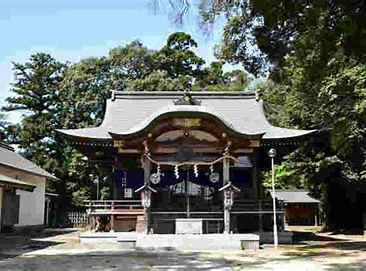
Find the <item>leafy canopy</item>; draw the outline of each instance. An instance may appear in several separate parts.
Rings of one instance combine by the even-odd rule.
[[[206,88],[212,90],[243,90],[247,84],[247,75],[242,71],[223,72],[221,63],[212,63],[209,67],[204,67],[205,61],[193,51],[197,45],[190,35],[182,32],[170,34],[165,45],[160,50],[151,50],[138,41],[134,41],[124,46],[112,49],[106,57],[91,57],[72,64],[59,62],[49,54],[41,53],[31,55],[28,61],[24,63],[14,63],[13,67],[15,78],[11,89],[13,96],[8,98],[4,111],[20,111],[24,113],[21,123],[8,125],[0,114],[0,124],[4,129],[9,143],[18,144],[23,154],[29,159],[57,176],[61,181],[52,183],[49,189],[60,194],[68,202],[74,206],[82,206],[84,200],[92,196],[92,184],[89,179],[89,172],[94,171],[103,177],[108,175],[105,169],[90,165],[85,162],[81,153],[69,146],[62,146],[55,133],[55,129],[72,129],[97,126],[102,121],[105,109],[105,101],[109,96],[112,89],[120,90],[169,91],[185,90],[189,89],[202,90]],[[109,192],[108,179],[101,183],[102,198],[107,198]]]

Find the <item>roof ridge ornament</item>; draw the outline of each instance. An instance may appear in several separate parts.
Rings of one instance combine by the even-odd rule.
[[[177,105],[201,105],[201,101],[198,100],[192,97],[188,90],[185,90],[183,95],[184,96],[176,100],[174,100],[174,104]]]

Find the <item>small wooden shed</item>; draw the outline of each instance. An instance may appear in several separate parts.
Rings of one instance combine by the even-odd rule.
[[[285,206],[285,223],[288,225],[318,225],[318,214],[319,200],[313,198],[307,190],[303,189],[275,189],[275,195],[276,199],[283,201]]]

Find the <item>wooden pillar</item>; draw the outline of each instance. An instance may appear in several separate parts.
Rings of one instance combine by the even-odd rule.
[[[49,227],[49,215],[50,209],[49,211],[50,207],[50,198],[47,198],[46,196],[46,206],[45,217],[46,215],[44,223],[46,227]]]
[[[317,205],[314,204],[313,206],[314,214],[314,222],[315,226],[318,226],[318,219],[317,215],[318,215],[317,209]]]
[[[92,205],[91,201],[89,201],[88,206],[88,211],[87,211],[89,218],[89,231],[95,230],[94,229],[95,221],[94,216],[91,215],[92,209]]]
[[[262,210],[262,200],[260,200],[258,201],[259,213],[259,232],[262,232],[263,230],[263,225]]]
[[[110,217],[110,232],[114,232],[114,203],[112,200],[111,209],[112,213]]]
[[[258,162],[259,156],[258,149],[255,149],[252,155],[253,174],[252,177],[252,188],[254,199],[259,199],[260,197],[259,193],[258,191],[260,190],[259,173]]]
[[[143,162],[144,178],[144,184],[148,184],[149,182],[150,175],[151,169],[151,162],[147,158],[143,158]],[[150,215],[149,212],[149,208],[144,208],[143,223],[142,232],[147,234],[149,230],[149,219]]]
[[[90,215],[91,217],[90,229],[88,230],[92,231],[96,231],[96,223],[95,216],[94,215]]]
[[[229,161],[228,159],[224,159],[223,162],[223,185],[226,185],[230,180],[230,176]],[[227,207],[224,202],[224,231],[225,233],[229,233],[230,231],[230,211],[228,207]],[[225,200],[225,196],[224,194],[224,198]]]
[[[144,175],[144,182],[145,184],[149,183],[150,174],[151,168],[151,164],[150,160],[149,160],[146,158],[143,159],[143,163],[142,167],[143,165]]]
[[[118,187],[117,186],[117,182],[116,177],[115,170],[113,167],[112,172],[112,178],[111,182],[113,183],[113,199],[115,200],[119,199],[118,191],[119,191]]]

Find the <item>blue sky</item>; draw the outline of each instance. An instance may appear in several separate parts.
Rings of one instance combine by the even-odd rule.
[[[223,24],[222,20],[216,23],[212,32],[209,36],[203,35],[198,26],[198,16],[196,6],[191,6],[183,26],[173,25],[169,9],[165,11],[163,4],[156,14],[150,6],[152,0],[0,0],[0,35],[1,39],[0,46],[0,106],[4,105],[5,98],[12,94],[9,92],[10,84],[13,79],[12,62],[25,62],[33,52],[48,52],[60,61],[69,61],[74,62],[86,57],[106,55],[111,48],[128,43],[137,38],[150,48],[156,49],[161,47],[170,33],[177,31],[184,31],[190,33],[198,43],[197,53],[209,63],[213,60],[213,47],[220,39]],[[13,113],[8,116],[12,122],[19,122],[22,113]],[[158,2],[167,4],[169,0],[158,0]]]

